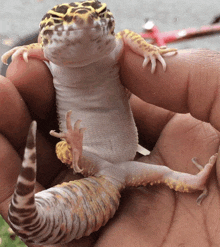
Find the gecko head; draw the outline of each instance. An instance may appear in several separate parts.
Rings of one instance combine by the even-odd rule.
[[[111,12],[107,9],[107,5],[96,0],[83,1],[67,4],[63,4],[57,5],[46,13],[40,24],[40,33],[45,56],[47,58],[52,62],[61,66],[84,66],[100,59],[110,53],[116,47],[114,32],[114,18]]]

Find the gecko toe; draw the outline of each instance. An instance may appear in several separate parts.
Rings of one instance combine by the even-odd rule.
[[[158,53],[157,58],[160,62],[162,65],[164,71],[166,71],[166,63],[163,57],[159,54]]]
[[[144,59],[142,66],[144,69],[146,67],[150,60],[149,56],[146,56]]]

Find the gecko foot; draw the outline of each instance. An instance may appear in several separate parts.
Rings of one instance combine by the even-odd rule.
[[[42,47],[43,46],[39,43],[32,43],[32,44],[21,46],[15,47],[8,51],[2,55],[1,59],[4,64],[7,64],[7,61],[10,56],[12,56],[12,61],[18,57],[20,56],[23,57],[24,61],[27,62],[28,62],[28,56],[34,56],[42,60],[46,60],[44,57]],[[34,52],[36,54],[33,54],[33,50]]]
[[[144,69],[150,61],[152,66],[151,69],[151,70],[152,75],[155,71],[156,67],[156,60],[158,60],[162,65],[164,72],[166,69],[166,63],[162,55],[170,52],[175,54],[177,53],[177,49],[173,48],[168,48],[164,46],[160,47],[155,46],[151,46],[153,47],[153,51],[152,53],[147,51],[146,55],[144,55],[144,61],[142,65]]]
[[[72,111],[68,111],[66,115],[66,122],[67,132],[64,132],[58,133],[53,130],[51,131],[50,132],[51,135],[58,138],[65,139],[66,143],[69,144],[71,151],[72,157],[72,161],[70,167],[77,173],[78,173],[82,172],[82,168],[81,170],[78,165],[79,159],[82,154],[82,150],[83,134],[85,130],[85,128],[80,128],[80,124],[81,120],[77,120],[75,123],[73,128],[72,129],[71,120],[71,115]]]
[[[19,47],[15,47],[12,49],[8,51],[2,55],[1,59],[4,64],[7,64],[7,60],[8,60],[11,55],[12,57],[12,61],[19,56],[21,56],[22,54],[22,56],[26,63],[27,61],[28,63],[28,50],[27,46],[21,46]]]
[[[208,163],[203,167],[197,162],[196,158],[193,158],[192,161],[194,164],[200,171],[197,175],[201,184],[202,185],[206,183],[206,179],[207,180],[214,165],[216,161],[218,154],[214,154],[216,155],[211,156]],[[197,204],[200,205],[204,198],[208,196],[208,190],[206,186],[205,185],[202,193],[197,199]]]

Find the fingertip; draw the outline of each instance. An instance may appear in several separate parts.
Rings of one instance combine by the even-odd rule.
[[[18,56],[14,61],[10,63],[6,72],[6,77],[11,80],[21,95],[24,100],[28,105],[30,110],[34,113],[41,118],[44,118],[48,116],[55,104],[55,91],[53,85],[53,78],[48,67],[44,62],[37,59],[29,58],[28,63],[24,61],[22,57]]]

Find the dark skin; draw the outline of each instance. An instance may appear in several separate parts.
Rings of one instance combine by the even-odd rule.
[[[169,166],[174,170],[195,174],[198,173],[198,169],[192,164],[191,159],[196,156],[200,164],[206,164],[211,156],[218,151],[219,145],[220,115],[219,111],[220,99],[218,90],[220,83],[220,54],[212,51],[180,51],[177,55],[165,58],[167,65],[167,71],[163,73],[162,68],[158,61],[155,75],[150,73],[150,65],[143,69],[142,64],[143,59],[126,48],[124,53],[120,60],[121,66],[121,79],[123,84],[133,93],[139,97],[131,96],[131,105],[140,135],[141,144],[152,150],[151,155],[146,158],[146,162]],[[123,193],[119,209],[113,219],[97,233],[90,236],[62,246],[103,247],[132,246],[210,246],[219,244],[219,224],[214,223],[219,217],[220,206],[218,185],[220,177],[218,160],[208,181],[209,195],[203,202],[201,206],[197,206],[196,199],[200,192],[190,194],[184,193],[177,193],[165,186],[160,185],[151,187],[126,189]],[[64,166],[57,160],[54,150],[54,144],[57,140],[49,138],[48,131],[57,127],[56,119],[52,78],[49,71],[42,61],[32,58],[27,65],[22,59],[17,59],[8,67],[7,78],[0,77],[0,113],[1,117],[0,126],[0,142],[1,146],[0,155],[0,213],[6,220],[8,207],[21,164],[22,154],[28,129],[33,117],[38,120],[38,137],[37,141],[38,159],[38,178],[37,191],[49,186],[55,178],[66,171]],[[64,179],[58,178],[59,183]]]

